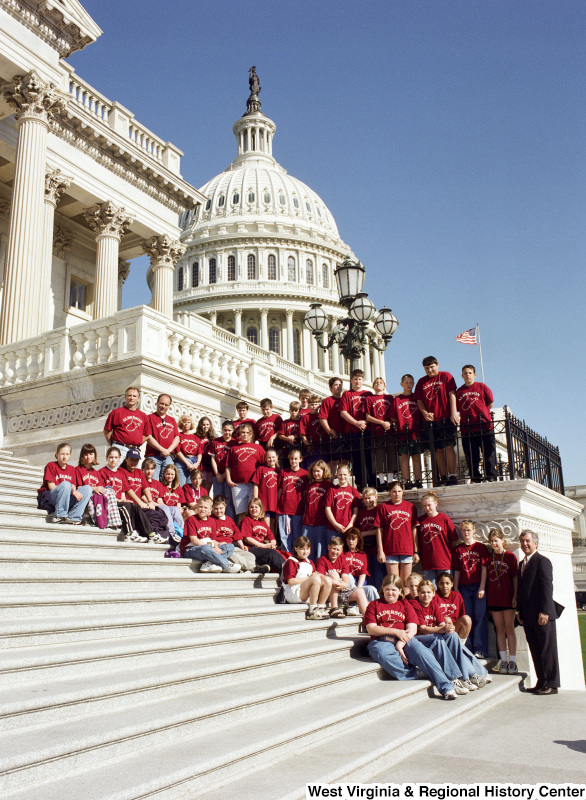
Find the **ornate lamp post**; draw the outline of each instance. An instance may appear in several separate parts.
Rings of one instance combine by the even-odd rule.
[[[305,317],[304,323],[314,336],[319,347],[326,351],[336,343],[344,357],[350,360],[352,369],[357,368],[368,343],[379,351],[384,352],[399,324],[389,308],[384,307],[378,312],[366,293],[362,291],[366,271],[360,262],[346,258],[342,264],[336,267],[335,276],[341,304],[347,308],[348,316],[339,320],[324,344],[323,335],[329,324],[329,319],[320,303],[312,303]],[[377,338],[368,327],[373,318],[375,327],[383,342],[382,346],[378,343]]]

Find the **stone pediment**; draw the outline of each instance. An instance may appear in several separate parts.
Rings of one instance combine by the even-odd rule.
[[[54,46],[63,58],[95,41],[103,32],[93,19],[77,0],[18,0],[14,2],[7,2],[0,0],[0,5],[13,16]]]

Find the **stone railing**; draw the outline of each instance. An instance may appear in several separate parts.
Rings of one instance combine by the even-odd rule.
[[[62,327],[40,337],[0,347],[0,393],[23,384],[28,385],[60,376],[72,378],[96,368],[137,358],[153,360],[188,377],[210,382],[226,390],[256,398],[257,393],[262,392],[261,397],[270,392],[270,379],[272,375],[302,387],[310,385],[323,394],[327,394],[327,376],[316,375],[216,326],[199,315],[188,315],[182,318],[189,325],[172,322],[149,307],[142,306],[118,312],[110,317],[70,327]]]

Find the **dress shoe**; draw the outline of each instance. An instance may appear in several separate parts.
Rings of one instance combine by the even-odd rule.
[[[552,695],[558,693],[558,689],[553,687],[549,687],[545,684],[544,686],[536,690],[535,694],[540,696],[545,695]]]
[[[524,690],[528,693],[530,693],[534,694],[541,690],[543,688],[541,685],[537,684],[537,685],[531,688],[527,688]]]

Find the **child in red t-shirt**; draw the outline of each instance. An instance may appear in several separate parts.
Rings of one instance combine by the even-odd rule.
[[[201,459],[199,466],[203,475],[203,486],[209,493],[212,487],[214,475],[211,463],[211,449],[216,436],[211,420],[208,416],[204,416],[199,419],[195,434],[201,441],[200,447]]]
[[[157,464],[152,458],[146,458],[142,463],[142,469],[150,494],[150,499],[155,506],[163,511],[167,520],[167,528],[169,532],[169,541],[172,545],[170,552],[175,552],[177,546],[180,542],[183,534],[184,524],[184,520],[180,508],[175,505],[167,505],[164,499],[167,494],[165,486],[153,477],[157,469]],[[147,495],[143,493],[143,499],[149,503]]]
[[[313,394],[309,398],[309,413],[300,416],[300,422],[299,433],[302,441],[306,448],[307,455],[304,463],[309,464],[311,460],[318,458],[321,452],[319,445],[326,437],[324,429],[319,418],[320,400],[318,395]]]
[[[263,398],[260,403],[262,417],[256,421],[256,431],[258,443],[266,449],[274,447],[279,432],[283,422],[282,417],[274,412],[272,401],[268,398]]]
[[[414,383],[414,377],[407,373],[402,376],[400,384],[403,390],[402,394],[395,396],[394,400],[397,429],[397,452],[400,457],[401,467],[405,491],[414,488],[422,488],[422,476],[421,455],[425,449],[421,440],[422,430],[422,417],[413,391]],[[411,480],[410,461],[414,481]]]
[[[377,530],[377,556],[379,563],[386,563],[387,574],[400,575],[402,580],[406,581],[412,570],[412,565],[418,563],[419,559],[417,537],[417,529],[418,521],[415,506],[409,502],[403,499],[403,490],[398,480],[390,483],[389,492],[390,500],[378,506],[375,523]]]
[[[154,527],[142,509],[147,507],[145,502],[141,500],[128,482],[125,470],[118,466],[122,454],[117,446],[111,446],[106,453],[106,466],[99,470],[100,477],[106,487],[111,487],[115,494],[122,521],[123,531],[126,535],[125,541],[140,542],[146,542],[155,535]]]
[[[263,464],[265,456],[264,447],[253,442],[254,432],[252,425],[244,423],[237,428],[236,432],[238,443],[233,445],[229,451],[226,466],[226,482],[232,491],[232,497],[238,524],[242,521],[246,514],[246,510],[249,502],[253,496],[253,487],[252,478],[257,468]]]
[[[378,492],[372,487],[367,487],[361,492],[362,504],[358,509],[355,524],[363,537],[364,545],[364,550],[367,556],[369,575],[366,582],[378,591],[386,574],[386,566],[379,563],[376,536],[376,528],[375,521],[377,512]]]
[[[255,557],[257,565],[252,571],[259,573],[275,572],[280,575],[285,559],[277,550],[277,542],[272,532],[264,520],[265,512],[262,502],[258,499],[251,499],[248,504],[248,513],[243,519],[240,526],[240,535],[244,543]]]
[[[331,589],[329,597],[330,605],[330,617],[337,619],[344,618],[345,614],[340,605],[347,605],[352,593],[359,591],[365,601],[363,590],[355,590],[350,588],[349,573],[349,567],[343,552],[343,540],[339,537],[333,537],[329,542],[327,555],[323,555],[317,560],[316,571],[331,578]]]
[[[456,547],[454,553],[454,589],[461,591],[467,614],[472,618],[472,628],[469,639],[469,646],[477,658],[481,659],[485,658],[488,651],[488,626],[487,605],[485,592],[489,554],[485,545],[475,540],[475,523],[471,520],[465,520],[460,523],[460,530],[463,542]]]
[[[423,578],[421,574],[412,572],[405,584],[406,593],[405,598],[410,603],[414,604],[418,597],[418,587]]]
[[[294,449],[289,452],[289,468],[282,469],[279,473],[277,483],[279,495],[277,505],[277,528],[282,547],[288,552],[292,550],[293,544],[302,533],[305,491],[308,483],[308,472],[300,467],[302,456],[300,450]]]
[[[56,460],[45,466],[43,483],[38,492],[38,508],[49,511],[50,516],[48,521],[56,523],[66,522],[72,524],[79,525],[86,507],[91,497],[92,491],[90,486],[84,485],[76,486],[76,469],[67,463],[72,456],[72,449],[69,443],[59,443],[55,456]]]
[[[436,493],[431,491],[424,494],[421,499],[423,509],[425,513],[419,517],[419,550],[424,578],[435,583],[437,576],[442,572],[451,570],[452,562],[452,551],[457,545],[459,541],[455,527],[449,516],[438,511],[438,499]]]
[[[457,429],[459,418],[456,401],[456,385],[454,379],[450,373],[440,371],[437,359],[431,355],[422,360],[426,375],[418,381],[415,391],[415,398],[424,421],[428,423],[428,427],[433,431],[435,452],[437,460],[437,465],[441,484],[448,485],[457,485],[456,466],[457,462],[455,448]]]
[[[257,437],[256,420],[248,417],[249,407],[245,401],[239,401],[236,406],[237,419],[233,421],[235,433],[242,425],[246,424],[251,426],[253,435],[251,441],[256,441]]]
[[[497,644],[500,662],[496,671],[508,674],[517,674],[516,649],[515,616],[517,603],[518,573],[518,564],[515,554],[506,550],[506,539],[503,533],[497,529],[491,529],[488,534],[488,542],[492,551],[487,569],[487,607],[495,624]],[[507,659],[507,643],[509,654]]]
[[[460,427],[463,449],[472,483],[480,483],[483,479],[480,473],[480,462],[482,457],[484,473],[484,480],[497,481],[496,448],[491,412],[494,400],[492,391],[483,383],[476,381],[476,371],[473,365],[467,364],[462,369],[462,377],[465,383],[456,390],[457,405],[460,416]]]
[[[194,512],[198,499],[209,495],[208,491],[203,485],[203,474],[200,469],[194,468],[190,473],[190,481],[184,484],[181,489],[181,500],[185,513],[185,517],[190,515]]]
[[[308,482],[305,492],[305,508],[303,518],[303,536],[307,537],[311,545],[311,554],[316,561],[326,552],[328,539],[326,514],[325,510],[327,494],[332,487],[330,468],[324,460],[318,460],[309,466],[308,477]]]
[[[237,442],[233,437],[234,431],[234,423],[230,420],[225,420],[222,424],[222,435],[214,439],[209,448],[208,452],[213,475],[213,496],[223,495],[226,500],[226,508],[228,516],[235,518],[236,516],[233,505],[231,488],[227,484],[225,478],[226,463],[231,446]]]
[[[169,506],[175,506],[181,511],[183,519],[190,515],[184,513],[182,505],[184,496],[180,485],[178,472],[175,466],[171,464],[166,466],[162,472],[161,481],[164,488],[164,493],[162,498],[164,503]]]
[[[178,425],[180,442],[175,452],[175,465],[178,469],[179,476],[181,487],[189,481],[191,471],[195,468],[198,468],[201,461],[203,451],[202,446],[202,439],[193,433],[195,426],[193,419],[190,415],[185,414],[180,417],[178,421]]]
[[[463,599],[461,593],[454,590],[454,580],[452,575],[448,572],[444,572],[437,576],[436,582],[437,588],[436,595],[439,609],[444,618],[449,618],[453,623],[456,631],[463,642],[466,642],[472,626],[472,620],[466,613]]]
[[[272,447],[268,447],[265,452],[264,463],[256,469],[251,481],[253,485],[253,498],[260,498],[265,509],[265,520],[274,534],[276,531],[276,517],[278,498],[278,478],[280,471],[277,451]]]
[[[196,505],[195,514],[186,519],[183,538],[180,547],[181,556],[202,562],[199,572],[219,572],[236,573],[240,572],[240,566],[229,561],[224,548],[216,541],[216,519],[211,515],[212,507],[212,499],[206,496],[199,499]]]
[[[338,484],[329,489],[326,498],[325,508],[327,523],[328,539],[338,535],[342,535],[354,525],[360,504],[360,494],[350,483],[351,474],[349,462],[343,461],[338,464],[336,476]]]
[[[284,563],[282,574],[282,580],[286,603],[308,603],[307,619],[316,620],[329,618],[325,606],[331,591],[332,582],[330,577],[315,571],[315,566],[309,558],[311,547],[309,539],[303,535],[295,541],[293,549],[294,553]]]
[[[136,498],[135,503],[140,507],[154,529],[154,535],[149,536],[149,542],[157,544],[167,544],[169,538],[168,523],[167,517],[162,509],[154,503],[147,480],[143,471],[137,467],[141,459],[141,452],[134,447],[127,450],[126,456],[119,470],[124,473],[129,484],[133,491]]]
[[[218,495],[213,498],[212,513],[216,525],[215,534],[215,540],[219,545],[225,555],[234,563],[240,565],[241,572],[251,571],[257,565],[253,554],[248,552],[248,549],[240,537],[240,531],[233,519],[226,514],[227,507],[225,499],[222,495]]]
[[[350,585],[364,593],[364,603],[360,602],[362,598],[350,596],[351,603],[357,602],[358,606],[351,604],[346,611],[347,616],[363,615],[366,608],[367,603],[378,598],[379,594],[375,587],[367,584],[366,580],[369,575],[367,563],[367,556],[364,551],[364,543],[362,535],[357,527],[353,527],[344,533],[344,553],[349,569]]]

